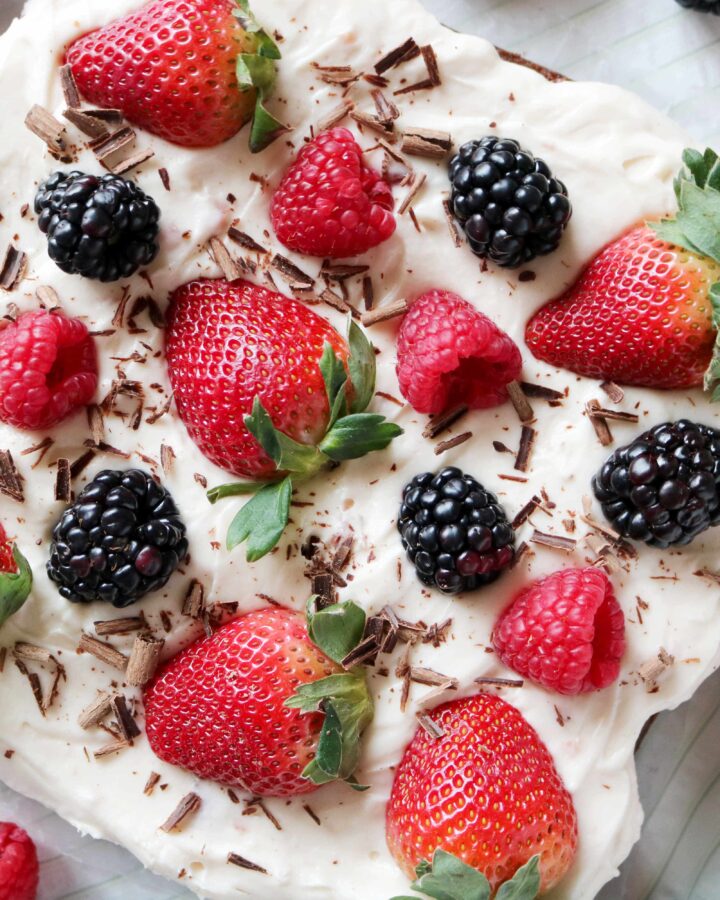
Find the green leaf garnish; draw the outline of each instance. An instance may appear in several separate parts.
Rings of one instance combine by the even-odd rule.
[[[326,462],[317,447],[299,443],[275,428],[259,397],[255,397],[252,414],[244,418],[245,425],[275,463],[279,471],[286,471],[307,477],[316,473]]]
[[[33,580],[32,570],[25,556],[19,550],[15,544],[13,550],[13,557],[18,571],[14,573],[0,573],[0,627],[24,605],[31,591]]]
[[[676,218],[647,223],[662,240],[683,248],[697,256],[706,257],[720,265],[720,159],[715,151],[709,148],[703,153],[690,148],[683,152],[684,167],[675,179],[674,188],[678,203],[678,212]],[[704,387],[710,393],[712,402],[720,401],[720,282],[711,286],[708,296],[713,308],[713,325],[717,331],[716,342],[711,362],[705,376]]]
[[[319,365],[325,386],[330,411],[329,428],[341,417],[347,414],[346,393],[345,389],[348,378],[344,365],[333,349],[329,342],[325,342]]]
[[[315,613],[314,608],[314,597],[308,603],[307,619],[308,623],[308,632],[311,639],[324,653],[339,664],[361,641],[365,630],[366,618],[365,612],[356,604],[350,601],[334,604]]]
[[[208,490],[206,494],[211,504],[215,504],[219,500],[234,496],[240,496],[255,493],[266,486],[266,482],[245,481],[241,482],[229,483],[217,486]]]
[[[368,413],[360,413],[347,416],[338,420],[319,445],[320,450],[333,461],[342,461],[361,457],[372,451],[384,449],[397,437],[403,433],[401,428],[394,423],[387,422],[382,415]]]
[[[364,332],[351,317],[349,325],[348,340],[350,351],[348,367],[354,394],[350,409],[350,413],[361,413],[368,407],[375,393],[376,371],[376,361],[374,349]]]
[[[247,539],[247,560],[252,563],[267,554],[278,542],[288,522],[292,483],[290,476],[279,482],[268,484],[260,490],[239,510],[229,528],[227,538],[227,546],[230,551]]]
[[[439,848],[433,854],[432,866],[426,861],[422,861],[417,867],[416,872],[418,879],[412,884],[412,889],[436,900],[489,900],[492,892],[490,884],[484,874],[451,854]],[[540,887],[539,856],[536,855],[517,871],[511,880],[502,884],[495,896],[495,900],[533,900],[537,897]],[[393,900],[418,900],[418,898],[404,896],[391,898]]]
[[[241,91],[255,90],[257,99],[251,127],[250,142],[251,152],[256,153],[265,148],[281,134],[289,129],[269,113],[265,105],[274,90],[277,72],[274,62],[281,59],[281,54],[275,42],[260,25],[251,12],[248,0],[236,0],[239,7],[234,13],[244,30],[253,37],[255,52],[239,54],[236,66],[238,85]]]

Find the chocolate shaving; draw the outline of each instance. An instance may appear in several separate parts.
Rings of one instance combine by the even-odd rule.
[[[285,277],[300,284],[313,285],[316,280],[304,272],[287,258],[279,254],[275,254],[270,264]]]
[[[385,72],[405,62],[412,60],[421,54],[421,49],[413,38],[409,37],[404,43],[390,51],[377,62],[374,66],[375,73],[381,76]]]
[[[77,721],[79,725],[82,729],[87,729],[99,725],[106,716],[110,713],[113,696],[107,692],[101,692],[79,715]]]
[[[35,294],[40,304],[47,308],[57,308],[60,304],[60,299],[58,293],[53,287],[46,285],[41,285],[36,288]]]
[[[394,102],[390,99],[386,97],[380,89],[376,89],[370,92],[377,111],[377,119],[381,122],[391,127],[393,122],[397,120],[400,116],[400,111]]]
[[[605,418],[597,413],[601,408],[599,402],[593,399],[587,403],[585,409],[597,436],[602,446],[608,446],[613,443],[613,436]]]
[[[162,406],[146,418],[146,423],[151,425],[156,423],[161,418],[168,413],[172,403],[172,395],[170,395]]]
[[[362,324],[367,327],[380,323],[405,314],[409,307],[406,299],[401,299],[395,301],[387,306],[378,308],[362,314]]]
[[[525,396],[530,398],[543,399],[550,401],[557,400],[564,400],[567,394],[541,385],[526,382],[522,381],[520,385]]]
[[[381,649],[376,636],[372,635],[363,640],[340,661],[343,668],[348,670],[358,665],[374,665],[378,654]]]
[[[164,187],[166,191],[171,191],[171,183],[170,176],[168,170],[164,167],[160,167],[158,170],[158,174]]]
[[[401,215],[408,209],[427,180],[426,173],[422,173],[414,178],[412,182],[409,190],[398,210],[398,214]]]
[[[246,808],[243,812],[243,815],[253,814],[258,808],[278,831],[283,831],[282,826],[274,814],[270,811],[261,797],[253,797],[250,799],[245,801]]]
[[[343,538],[333,556],[331,563],[331,570],[335,572],[342,571],[348,564],[354,541],[354,535],[350,534]]]
[[[327,130],[333,127],[343,120],[354,108],[354,102],[345,98],[339,105],[335,107],[323,118],[317,122],[316,129],[317,133]]]
[[[446,733],[440,724],[435,722],[427,713],[417,712],[416,716],[420,725],[434,740],[438,740],[443,737]]]
[[[124,117],[122,111],[118,109],[110,109],[95,108],[82,110],[85,114],[109,123],[116,125],[120,124],[123,120]]]
[[[9,244],[6,250],[0,269],[0,288],[8,292],[14,290],[23,279],[27,268],[27,255],[22,251],[17,249],[13,244]]]
[[[526,522],[537,508],[541,506],[541,498],[535,495],[525,505],[517,514],[511,524],[512,529],[516,529]]]
[[[73,479],[77,478],[97,455],[95,450],[89,449],[71,464],[70,469],[71,478]]]
[[[443,159],[452,148],[452,138],[449,133],[418,128],[404,130],[401,148],[407,155],[433,159]]]
[[[362,291],[365,310],[369,311],[372,309],[374,301],[374,292],[372,278],[369,276],[364,276],[362,286]]]
[[[454,678],[449,677],[428,668],[415,666],[411,666],[409,672],[411,681],[419,684],[436,687],[450,683],[453,688],[457,688],[459,682]]]
[[[70,464],[68,459],[62,457],[57,460],[57,470],[54,491],[54,496],[56,501],[62,501],[68,503],[71,499],[71,481]]]
[[[147,148],[136,153],[112,166],[111,170],[113,174],[120,176],[125,174],[155,156],[153,149]]]
[[[312,581],[312,593],[318,596],[317,607],[319,609],[332,605],[335,601],[334,580],[332,575],[328,573],[322,573],[313,576]]]
[[[310,804],[303,804],[303,809],[308,815],[318,826],[323,825],[319,817],[309,805]]]
[[[529,402],[520,383],[514,380],[507,385],[508,394],[521,422],[528,423],[534,421],[534,415],[532,407]]]
[[[38,443],[21,451],[21,456],[25,456],[34,453],[39,453],[38,459],[33,463],[32,468],[34,468],[38,466],[45,456],[50,447],[54,445],[54,440],[48,436]]]
[[[648,693],[656,693],[659,689],[658,679],[667,669],[674,664],[675,658],[661,647],[656,657],[642,664],[638,671]]]
[[[241,268],[236,260],[232,257],[223,243],[218,237],[212,237],[209,242],[210,251],[216,263],[221,270],[225,279],[229,282],[238,281],[243,275]]]
[[[386,136],[388,140],[394,141],[398,139],[394,136],[394,123],[380,120],[376,116],[354,110],[350,112],[350,117],[360,125],[368,127],[370,129]]]
[[[129,685],[142,686],[149,682],[155,673],[159,664],[161,654],[165,641],[146,634],[136,636],[127,666],[126,679]]]
[[[166,474],[169,472],[172,467],[173,462],[176,457],[175,453],[171,446],[163,443],[160,448],[160,453],[161,465]]]
[[[66,119],[84,134],[93,139],[100,139],[108,135],[108,127],[103,121],[87,114],[80,110],[75,108],[69,107],[63,111],[63,117]]]
[[[157,785],[161,778],[161,774],[152,771],[143,789],[143,794],[149,796],[153,793],[154,789]]]
[[[613,410],[601,407],[597,405],[597,401],[591,401],[587,406],[588,415],[595,416],[606,419],[633,424],[639,423],[639,414]]]
[[[454,216],[451,210],[449,199],[445,198],[443,201],[443,206],[449,230],[455,246],[459,248],[463,245],[463,239],[459,233],[457,224]]]
[[[472,438],[473,434],[472,432],[468,431],[447,440],[441,442],[436,445],[434,449],[435,455],[440,455],[466,442]]]
[[[246,233],[241,231],[235,227],[230,227],[227,233],[228,237],[235,242],[246,249],[262,254],[268,254],[269,251]]]
[[[193,579],[190,583],[182,607],[182,614],[196,619],[201,617],[205,606],[205,596],[204,587],[200,581]]]
[[[187,819],[195,814],[201,806],[201,799],[195,792],[190,792],[182,798],[175,809],[167,819],[159,828],[166,833],[170,833],[184,825]]]
[[[131,454],[121,450],[103,441],[95,443],[92,439],[84,440],[84,446],[97,451],[111,455],[117,456],[125,459],[129,459]]]
[[[17,470],[10,450],[0,450],[0,493],[1,493],[20,503],[24,502],[24,492],[22,479]]]
[[[482,676],[474,679],[474,683],[481,685],[518,688],[523,687],[524,683],[523,679],[512,679],[486,676]]]
[[[61,67],[59,71],[62,90],[65,101],[67,106],[74,109],[80,107],[81,103],[80,95],[74,77],[71,66],[66,64]]]
[[[520,442],[514,468],[519,471],[525,472],[528,468],[529,462],[536,436],[536,431],[528,425],[523,425],[522,428]]]
[[[117,739],[105,745],[93,752],[93,757],[97,760],[129,748],[132,745],[127,741],[123,739]]]
[[[468,412],[468,405],[462,405],[447,412],[431,417],[428,422],[423,432],[423,437],[432,439],[448,429]]]
[[[124,126],[108,134],[104,133],[99,137],[89,143],[89,146],[93,151],[100,162],[117,153],[134,143],[136,136],[136,132],[130,126]]]
[[[83,633],[77,648],[79,652],[87,652],[102,662],[125,673],[128,663],[128,657],[115,648],[108,644]]]
[[[146,622],[144,616],[134,616],[130,617],[122,617],[109,620],[99,620],[94,622],[96,634],[100,636],[107,636],[132,633],[146,627]]]
[[[14,654],[14,661],[17,668],[28,680],[34,697],[42,716],[45,717],[45,709],[42,688],[39,677],[36,673],[30,672],[21,658]]]
[[[52,658],[50,651],[45,648],[26,642],[16,642],[13,649],[14,656],[29,661],[41,663],[48,663]]]
[[[227,857],[227,862],[238,867],[263,874],[269,874],[266,869],[259,865],[234,852],[230,852]]]
[[[426,45],[421,47],[421,51],[426,68],[428,72],[429,79],[433,86],[438,86],[442,83],[438,64],[437,57],[431,45]]]
[[[347,313],[351,311],[349,304],[340,296],[328,288],[320,294],[320,299],[328,305],[337,310],[343,313]]]
[[[66,162],[70,162],[71,158],[67,153],[64,142],[65,126],[61,123],[47,110],[40,105],[34,104],[28,113],[25,120],[26,127],[39,138],[44,141],[52,155]]]
[[[623,389],[612,381],[605,381],[600,384],[601,389],[605,392],[612,402],[618,404],[622,402],[625,395]]]
[[[535,529],[530,539],[531,542],[569,553],[573,552],[578,542],[571,538],[542,532]]]
[[[121,734],[126,741],[131,741],[140,735],[141,731],[127,705],[127,701],[123,695],[118,694],[113,697],[111,701],[111,708],[116,717]]]

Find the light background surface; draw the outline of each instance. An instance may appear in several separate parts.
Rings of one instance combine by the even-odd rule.
[[[697,145],[710,144],[720,150],[720,18],[683,11],[673,0],[423,0],[444,23],[459,30],[475,33],[575,79],[613,82],[637,92],[685,126]],[[720,900],[720,673],[707,681],[691,702],[659,718],[637,755],[641,798],[647,814],[643,838],[623,868],[623,875],[604,890],[597,900]],[[144,871],[129,853],[110,844],[86,838],[38,804],[15,795],[0,784],[0,820],[16,820],[32,832],[38,844],[42,865],[40,900],[177,900],[193,896],[168,882]],[[22,5],[22,0],[0,0],[0,33]]]

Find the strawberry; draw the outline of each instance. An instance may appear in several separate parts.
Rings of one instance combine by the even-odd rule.
[[[82,95],[90,102],[103,107],[120,109],[129,121],[166,140],[187,147],[207,147],[219,144],[234,136],[252,118],[251,150],[260,150],[284,130],[262,105],[273,89],[278,48],[253,18],[246,0],[153,0],[138,10],[73,41],[66,50],[66,58]]]
[[[0,523],[0,628],[6,620],[21,608],[30,594],[33,580],[32,571],[27,560],[12,541],[8,538],[4,527]]]
[[[221,467],[256,481],[220,486],[209,493],[211,501],[236,494],[256,493],[254,498],[241,509],[227,536],[229,548],[249,538],[248,559],[258,559],[278,542],[288,518],[293,483],[310,477],[327,465],[385,448],[402,430],[379,415],[363,413],[375,393],[375,358],[373,349],[358,326],[351,322],[347,343],[325,320],[303,304],[261,287],[244,282],[200,280],[179,287],[171,296],[166,337],[166,351],[169,373],[179,414],[201,451]]]
[[[166,663],[145,691],[146,731],[152,751],[164,761],[187,768],[197,776],[248,790],[259,796],[289,796],[313,791],[318,785],[340,778],[352,782],[359,755],[359,736],[372,718],[372,703],[362,669],[345,670],[338,664],[362,639],[366,615],[353,603],[336,604],[318,612],[310,602],[307,626],[300,612],[277,607],[256,610],[226,624],[212,636],[202,638]]]
[[[386,813],[386,837],[391,854],[410,878],[420,865],[422,872],[439,849],[454,856],[485,875],[493,890],[509,879],[535,855],[539,854],[541,893],[550,890],[564,877],[574,858],[577,842],[577,818],[571,797],[561,780],[546,746],[519,711],[495,695],[481,694],[445,703],[428,714],[442,736],[436,738],[420,727],[405,752],[396,773]]]
[[[530,321],[526,330],[526,342],[536,358],[588,377],[612,380],[624,384],[666,389],[685,389],[701,385],[705,374],[708,389],[720,378],[720,351],[714,353],[720,309],[720,181],[720,161],[711,149],[703,155],[688,149],[683,158],[687,167],[675,181],[679,207],[678,218],[640,225],[603,249],[567,292],[541,309]]]

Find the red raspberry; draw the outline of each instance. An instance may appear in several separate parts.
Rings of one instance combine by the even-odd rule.
[[[0,822],[0,900],[36,900],[39,875],[39,867],[35,845],[26,832],[15,824]]]
[[[96,390],[98,373],[95,346],[86,326],[80,321],[61,314],[40,311],[24,313],[0,332],[0,420],[21,429],[44,429],[54,426],[76,409],[89,403]]]
[[[8,539],[6,532],[2,524],[0,524],[0,573],[14,573],[18,571],[13,556],[13,542]]]
[[[395,231],[396,224],[392,212],[394,202],[390,187],[376,171],[366,165],[361,149],[350,131],[344,128],[336,128],[322,133],[303,148],[284,176],[272,199],[271,220],[278,239],[291,250],[318,257],[342,258],[359,255],[387,240]]]
[[[496,623],[493,635],[494,646],[502,661],[521,675],[554,691],[569,695],[594,691],[607,687],[619,677],[621,659],[625,649],[624,616],[607,575],[599,569],[590,567],[582,569],[567,569],[556,572],[531,584],[518,594]]]
[[[397,373],[401,392],[415,410],[421,413],[436,414],[463,403],[472,409],[490,408],[504,403],[508,397],[506,385],[519,377],[522,366],[521,354],[513,340],[487,317],[459,296],[446,291],[433,290],[416,299],[402,321],[397,342]]]

